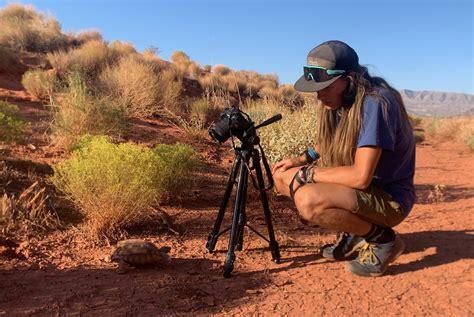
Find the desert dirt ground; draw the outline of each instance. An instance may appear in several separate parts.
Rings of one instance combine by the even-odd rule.
[[[145,238],[159,246],[166,245],[171,247],[172,264],[167,267],[132,269],[126,274],[116,274],[116,265],[108,260],[114,246],[98,246],[90,242],[73,226],[41,236],[18,236],[0,241],[0,316],[98,316],[209,315],[341,316],[356,315],[419,316],[428,315],[451,316],[474,316],[474,163],[473,154],[466,146],[449,142],[440,143],[430,140],[417,147],[416,185],[418,200],[408,219],[395,228],[407,245],[406,250],[388,269],[386,275],[376,278],[356,277],[345,271],[345,263],[328,261],[319,255],[319,247],[334,240],[335,233],[301,222],[292,204],[282,198],[270,193],[270,208],[283,263],[272,263],[267,243],[248,230],[245,234],[243,250],[238,252],[232,277],[226,280],[222,275],[223,263],[227,246],[227,234],[220,237],[215,253],[209,254],[204,245],[211,230],[221,201],[233,156],[228,147],[219,147],[203,140],[194,144],[202,155],[202,167],[193,187],[177,202],[161,206],[173,219],[176,226],[170,230],[149,231],[133,236]],[[50,172],[47,166],[60,160],[65,154],[50,145],[48,133],[48,114],[40,102],[31,99],[15,78],[0,77],[0,98],[18,105],[23,118],[31,122],[31,134],[27,143],[3,149],[3,159],[10,168],[35,173],[44,179]],[[175,127],[160,120],[136,120],[129,136],[131,140],[149,144],[182,140],[184,135]],[[266,234],[263,214],[255,191],[249,190],[248,222]],[[12,192],[27,185],[18,180],[7,183]],[[222,228],[230,224],[228,211]]]

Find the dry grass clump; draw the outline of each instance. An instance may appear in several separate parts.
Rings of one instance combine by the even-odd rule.
[[[85,228],[91,235],[100,239],[117,238],[134,225],[148,221],[153,213],[151,207],[159,203],[164,197],[169,196],[179,187],[183,187],[186,183],[187,178],[193,170],[197,162],[195,152],[188,146],[180,144],[172,146],[159,146],[153,150],[133,144],[113,144],[105,137],[89,137],[82,138],[74,153],[72,158],[59,164],[54,167],[55,174],[52,179],[55,185],[64,192],[80,209],[86,218]]]
[[[153,65],[155,72],[159,73],[168,70],[172,69],[172,65],[170,62],[163,60],[159,55],[158,57],[157,50],[159,49],[153,48],[149,48],[144,50],[144,51],[141,55],[145,61],[146,61],[150,64]]]
[[[200,76],[198,80],[200,84],[204,91],[208,93],[223,92],[227,91],[227,85],[222,78],[211,73]]]
[[[220,76],[225,76],[230,74],[232,70],[228,67],[224,65],[216,65],[213,67],[213,71],[215,75]]]
[[[133,54],[121,59],[118,64],[112,67],[108,67],[100,76],[99,82],[101,93],[111,97],[117,103],[122,105],[127,111],[128,115],[139,117],[147,117],[160,112],[160,107],[164,106],[160,103],[160,90],[164,88],[160,86],[161,81],[159,76],[155,73],[153,65],[147,63]]]
[[[269,74],[263,75],[253,71],[239,71],[235,72],[236,80],[239,86],[240,91],[244,94],[251,98],[260,97],[269,94],[274,95],[273,90],[278,88],[279,85],[277,76]],[[265,88],[267,91],[260,94],[261,90]]]
[[[176,51],[172,53],[170,57],[170,61],[175,64],[184,64],[188,62],[190,62],[190,58],[185,52],[181,51]]]
[[[19,63],[18,58],[18,54],[10,48],[3,45],[0,45],[0,72],[8,72],[13,70],[18,64]]]
[[[84,30],[73,36],[73,38],[79,46],[91,41],[102,41],[104,40],[101,33],[95,30]]]
[[[472,149],[474,149],[474,117],[448,117],[446,118],[435,117],[431,118],[423,118],[422,124],[427,134],[431,137],[434,142],[451,141],[455,141],[466,144]]]
[[[111,53],[106,43],[99,41],[89,41],[80,48],[67,51],[61,51],[50,53],[48,53],[47,58],[51,65],[57,72],[60,78],[65,78],[70,74],[75,73],[79,74],[88,81],[97,77],[98,74],[108,65],[112,62],[111,59],[115,57]]]
[[[45,192],[45,188],[40,186],[38,182],[34,182],[30,187],[25,190],[16,198],[12,195],[8,195],[5,193],[0,198],[0,223],[2,226],[2,234],[7,235],[16,231],[20,225],[28,231],[41,232],[59,228],[61,224],[57,215],[49,210],[46,205],[49,198]]]
[[[78,73],[89,83],[93,83],[103,70],[117,63],[120,59],[137,52],[131,44],[117,41],[108,45],[104,42],[100,40],[92,40],[87,42],[79,48],[72,49],[68,51],[60,51],[47,54],[47,59],[55,70],[60,78],[65,78],[72,73]]]
[[[282,113],[283,119],[266,127],[259,129],[257,134],[260,136],[261,142],[269,162],[274,163],[284,158],[299,156],[306,149],[308,145],[313,145],[316,138],[316,134],[318,121],[317,106],[314,101],[307,101],[306,105],[293,111],[287,107],[280,104],[268,101],[254,101],[246,104],[243,109],[257,124],[270,117],[278,113]]]
[[[301,94],[296,91],[292,85],[284,84],[286,85],[280,85],[278,88],[278,98],[281,103],[290,107],[299,107],[303,105],[305,101]]]
[[[193,125],[194,126],[199,129],[203,129],[206,123],[207,116],[209,111],[210,107],[209,101],[205,99],[197,99],[191,103],[191,105],[190,120]]]
[[[30,94],[39,99],[51,99],[54,93],[58,88],[58,81],[54,72],[32,69],[23,74],[22,79],[22,84]]]
[[[182,77],[186,77],[190,78],[195,79],[199,78],[201,71],[200,67],[198,66],[196,62],[192,61],[188,55],[182,51],[177,51],[172,53],[170,57],[171,62],[172,62]]]
[[[52,111],[53,121],[52,125],[55,142],[60,146],[67,147],[76,142],[79,136],[87,133],[92,134],[105,134],[113,136],[120,136],[124,131],[126,127],[126,112],[120,105],[109,99],[102,97],[98,97],[92,96],[82,78],[77,74],[70,74],[67,79],[67,86],[62,93],[55,95],[52,100]]]
[[[178,122],[188,135],[193,138],[198,139],[207,138],[208,136],[207,129],[211,122],[218,121],[219,115],[223,109],[218,108],[214,105],[212,97],[208,96],[205,98],[199,98],[191,101],[190,103],[189,112],[186,117],[186,119],[183,119]]]
[[[278,88],[273,87],[269,86],[265,86],[260,89],[258,93],[259,96],[264,99],[268,99],[273,101],[278,102],[279,96]]]
[[[115,55],[119,57],[122,57],[137,53],[136,49],[134,48],[133,44],[125,42],[119,41],[113,41],[113,42],[108,45],[108,46],[111,51],[111,55]]]
[[[172,68],[164,70],[159,73],[159,82],[158,84],[159,88],[157,92],[160,108],[164,110],[164,116],[180,116],[184,113],[183,105],[180,100],[183,90],[182,80],[177,71]]]
[[[48,52],[67,46],[67,38],[61,31],[60,23],[54,19],[36,11],[33,6],[18,4],[10,4],[0,10],[0,44],[7,46],[15,50],[24,50],[34,52]]]

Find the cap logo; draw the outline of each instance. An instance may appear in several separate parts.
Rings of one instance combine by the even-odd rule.
[[[312,66],[318,66],[323,67],[327,69],[333,69],[335,65],[334,64],[334,63],[329,61],[317,58],[314,58],[308,57],[307,61],[307,65]]]

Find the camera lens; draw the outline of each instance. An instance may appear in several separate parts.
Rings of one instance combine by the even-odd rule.
[[[214,126],[209,129],[209,133],[212,138],[220,143],[224,143],[226,141],[230,138],[230,133],[229,120],[228,118],[224,118],[215,124]]]

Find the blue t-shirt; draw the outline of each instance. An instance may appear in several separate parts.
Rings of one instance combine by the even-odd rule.
[[[380,89],[379,92],[386,100],[386,106],[380,97],[369,95],[365,97],[363,104],[363,114],[362,123],[357,145],[357,148],[367,146],[374,146],[382,148],[382,153],[374,174],[372,181],[373,184],[381,188],[399,203],[403,214],[407,216],[412,208],[416,198],[414,184],[415,162],[415,142],[412,130],[404,115],[400,109],[396,99],[388,89]]]

